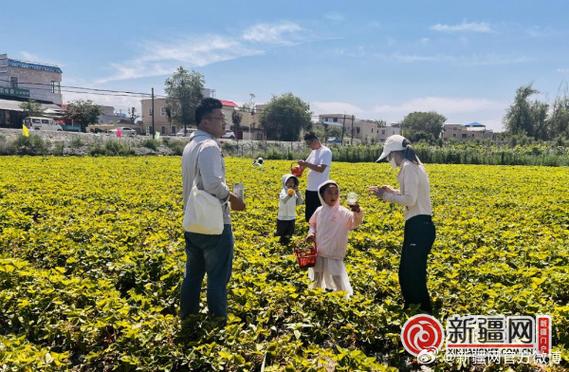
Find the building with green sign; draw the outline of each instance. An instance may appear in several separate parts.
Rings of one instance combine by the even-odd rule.
[[[0,54],[0,127],[20,127],[23,117],[22,111],[18,106],[25,101],[32,100],[41,103],[44,107],[57,108],[62,105],[61,83],[62,77],[62,71],[59,67],[41,64],[27,62],[9,58],[7,54]]]

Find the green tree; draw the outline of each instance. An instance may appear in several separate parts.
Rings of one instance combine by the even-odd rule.
[[[167,95],[168,116],[177,123],[184,126],[185,132],[188,125],[195,124],[195,109],[203,98],[202,90],[205,84],[204,76],[200,73],[195,71],[189,71],[180,66],[172,76],[165,81],[165,91]]]
[[[232,118],[231,116],[232,124],[233,124],[231,128],[235,131],[236,138],[238,139],[239,137],[239,133],[241,130],[241,126],[240,126],[242,119],[242,115],[238,110],[234,110],[232,113]]]
[[[332,137],[341,138],[342,134],[342,129],[341,127],[333,126],[329,126],[327,130],[327,133],[328,137]]]
[[[277,140],[294,141],[298,140],[301,129],[307,130],[311,128],[311,114],[309,104],[303,101],[291,93],[287,93],[280,96],[274,96],[261,113],[261,123],[269,140]]]
[[[533,127],[534,135],[534,139],[546,140],[550,139],[550,131],[548,127],[549,121],[547,120],[547,116],[549,105],[546,103],[538,101],[530,102],[530,116]]]
[[[39,115],[43,115],[42,114],[44,110],[41,105],[40,103],[31,100],[27,100],[29,101],[23,102],[18,106],[23,110],[24,114],[24,118],[31,116]]]
[[[88,125],[92,124],[97,123],[99,115],[101,114],[101,110],[99,106],[95,104],[90,100],[77,100],[66,105],[64,116],[65,119],[70,120],[74,123],[78,123],[81,127],[81,131],[85,132]]]
[[[554,103],[549,117],[547,126],[550,131],[550,138],[557,138],[562,137],[569,138],[569,98],[567,95],[563,95],[562,97],[557,97]]]
[[[402,134],[412,142],[418,142],[422,140],[433,143],[438,139],[441,133],[443,125],[446,120],[446,117],[435,112],[414,112],[405,116],[401,124],[403,130]]]
[[[504,120],[504,124],[508,132],[512,134],[523,134],[536,139],[548,139],[547,116],[548,104],[537,101],[530,101],[529,97],[540,92],[532,87],[532,83],[521,87],[517,89],[514,101],[507,111]]]

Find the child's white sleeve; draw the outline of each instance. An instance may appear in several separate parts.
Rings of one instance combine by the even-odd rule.
[[[287,192],[283,191],[281,191],[279,195],[279,199],[285,202],[285,203],[292,197],[288,195]]]

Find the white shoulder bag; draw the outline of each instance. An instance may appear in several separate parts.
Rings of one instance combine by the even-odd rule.
[[[196,171],[191,191],[186,203],[183,220],[183,227],[185,231],[195,233],[210,235],[221,235],[224,229],[222,205],[219,199],[203,190],[198,189],[196,182],[199,170],[196,166]]]

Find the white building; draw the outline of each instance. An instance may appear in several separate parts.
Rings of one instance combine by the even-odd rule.
[[[448,141],[448,140],[455,141],[464,141],[480,139],[493,139],[494,135],[493,131],[486,128],[486,126],[477,122],[473,122],[465,125],[461,124],[448,123],[443,125],[442,136],[443,140]]]
[[[8,58],[7,54],[0,54],[0,98],[27,100],[29,99],[42,103],[62,105],[62,100],[61,87],[62,71],[59,67],[41,64],[31,63]]]
[[[183,124],[177,123],[168,114],[168,103],[167,98],[154,98],[154,111],[157,113],[154,117],[154,130],[162,135],[176,135],[177,131],[184,128]],[[143,132],[150,133],[152,126],[152,99],[143,99],[141,102],[142,112]],[[237,108],[237,104],[235,102],[228,100],[220,100],[223,106],[222,111],[225,117],[225,126],[228,130],[232,124],[232,113]],[[214,90],[210,89],[204,89],[202,92],[206,98],[205,93],[213,94]]]
[[[25,115],[20,106],[23,102],[31,100],[36,101],[40,103],[45,115],[57,116],[61,114],[62,97],[60,85],[62,74],[60,67],[26,62],[8,58],[7,54],[0,54],[0,127],[17,128],[21,127]]]
[[[354,115],[336,114],[322,114],[318,116],[319,122],[317,125],[325,124],[331,126],[337,126],[343,129],[344,136],[344,140],[350,141],[352,138],[357,142],[365,144],[374,144],[384,142],[387,137],[394,134],[400,134],[400,124],[394,123],[388,127],[383,122],[375,120],[361,119],[356,118]]]
[[[399,123],[391,123],[391,124],[387,126],[381,127],[379,129],[378,141],[381,143],[385,142],[385,140],[389,137],[393,135],[401,135],[401,127]]]

